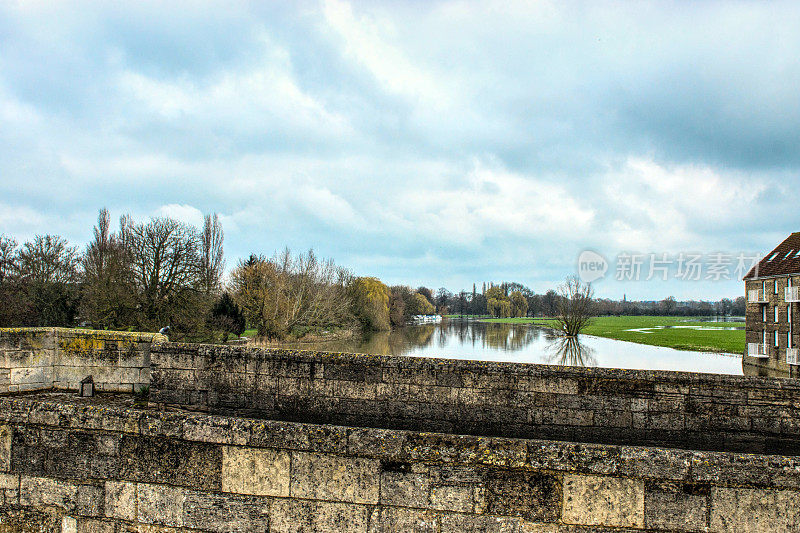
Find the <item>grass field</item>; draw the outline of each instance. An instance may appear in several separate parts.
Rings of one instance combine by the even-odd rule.
[[[685,317],[639,316],[595,317],[583,333],[591,335],[644,344],[669,347],[686,350],[722,352],[741,354],[745,348],[745,335],[744,324],[740,322],[717,323],[694,321]],[[485,319],[486,322],[521,324],[538,324],[544,326],[553,326],[554,321],[546,319],[518,318],[508,318],[504,319]],[[719,329],[717,328],[736,327],[741,329]],[[644,329],[644,331],[636,331],[644,328],[664,328],[662,329]]]

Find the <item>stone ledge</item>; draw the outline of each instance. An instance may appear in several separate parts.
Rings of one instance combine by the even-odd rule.
[[[669,480],[686,483],[707,483],[712,481],[721,486],[800,489],[800,458],[721,452],[704,452],[652,447],[592,444],[526,439],[517,439],[336,426],[250,419],[183,412],[159,412],[81,402],[71,396],[72,401],[59,402],[40,399],[43,393],[35,397],[11,396],[0,397],[0,437],[4,426],[27,424],[64,429],[64,423],[71,430],[102,430],[149,436],[159,436],[218,445],[235,445],[359,457],[399,463],[408,462],[497,466],[535,470],[629,477],[646,480]],[[0,445],[0,467],[4,450]]]

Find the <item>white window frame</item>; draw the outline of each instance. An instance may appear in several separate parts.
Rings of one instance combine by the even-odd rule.
[[[779,334],[777,328],[775,331],[774,329],[773,336],[774,346],[777,347],[779,346]]]
[[[774,322],[777,324],[779,321],[779,306],[777,305],[775,305],[774,310]]]
[[[774,281],[774,285],[773,294],[778,294],[778,282],[777,277]]]
[[[766,323],[767,319],[766,305],[763,305],[762,308],[762,322]]]

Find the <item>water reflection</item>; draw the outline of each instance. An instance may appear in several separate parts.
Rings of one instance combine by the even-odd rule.
[[[742,374],[742,358],[719,354],[708,354],[637,344],[590,336],[581,336],[577,339],[567,339],[548,329],[525,325],[487,323],[468,320],[450,320],[437,324],[423,324],[346,340],[321,343],[301,343],[286,346],[294,348],[324,351],[498,361],[519,362],[573,366],[593,366],[623,368],[676,370],[733,374]]]
[[[569,337],[561,335],[556,335],[554,339],[548,345],[545,358],[548,364],[553,364],[563,366],[597,366],[597,360],[594,356],[595,350],[583,344],[579,337]]]

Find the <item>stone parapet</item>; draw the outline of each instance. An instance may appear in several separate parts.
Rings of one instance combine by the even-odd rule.
[[[141,410],[42,394],[32,397],[0,397],[0,449],[0,524],[41,524],[43,530],[118,531],[169,528],[207,532],[234,531],[338,531],[361,532],[399,531],[594,532],[618,528],[623,531],[794,531],[800,526],[800,458],[475,436],[246,419],[172,411]]]

